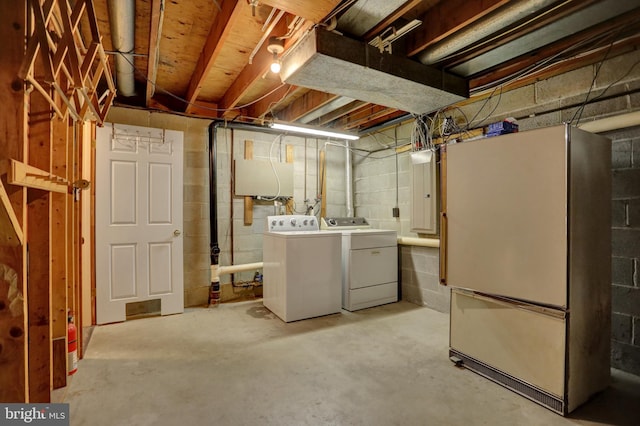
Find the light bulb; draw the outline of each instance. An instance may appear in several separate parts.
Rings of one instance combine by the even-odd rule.
[[[279,60],[278,59],[277,52],[274,51],[273,54],[273,59],[270,68],[272,72],[276,74],[280,72],[281,68],[281,65]]]

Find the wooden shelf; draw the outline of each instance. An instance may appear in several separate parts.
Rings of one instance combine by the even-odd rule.
[[[7,181],[9,184],[48,191],[50,192],[65,193],[69,193],[69,182],[65,179],[37,168],[12,159],[9,159],[7,164],[3,167],[7,170]]]

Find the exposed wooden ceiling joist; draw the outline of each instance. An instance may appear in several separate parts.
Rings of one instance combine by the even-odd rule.
[[[311,90],[282,110],[278,114],[278,119],[291,122],[296,121],[305,115],[333,100],[339,96],[333,94]]]
[[[311,1],[307,0],[262,0],[261,3],[287,12],[293,15],[298,16],[315,23],[320,23],[340,2],[340,0],[315,0]]]
[[[162,24],[162,12],[161,8],[164,0],[151,0],[150,28],[149,35],[148,63],[147,68],[145,105],[149,107],[149,101],[153,95],[155,88],[160,37]]]
[[[422,18],[422,25],[412,32],[409,39],[409,49],[408,56],[412,56],[417,54],[428,46],[443,39],[457,30],[476,21],[509,2],[509,0],[450,0],[440,2],[432,8],[428,10]]]
[[[281,103],[286,97],[300,89],[296,86],[282,84],[272,89],[270,93],[248,107],[246,112],[246,116],[262,119]]]
[[[242,2],[238,0],[222,0],[220,7],[222,7],[216,18],[212,26],[198,61],[187,90],[186,99],[188,103],[185,112],[190,113],[193,109],[191,104],[196,100],[201,89],[204,80],[207,76],[212,66],[223,47],[224,43],[230,32],[232,27],[241,14]]]

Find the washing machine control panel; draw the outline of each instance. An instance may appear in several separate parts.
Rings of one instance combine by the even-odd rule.
[[[319,231],[319,225],[317,220],[314,216],[300,215],[276,215],[276,216],[267,216],[267,228],[268,232],[302,231]]]

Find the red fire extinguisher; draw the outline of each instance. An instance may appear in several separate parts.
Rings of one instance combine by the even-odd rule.
[[[77,370],[78,361],[77,350],[77,329],[73,321],[73,317],[71,313],[69,313],[68,320],[68,358],[67,362],[68,370],[68,376],[73,375]]]

